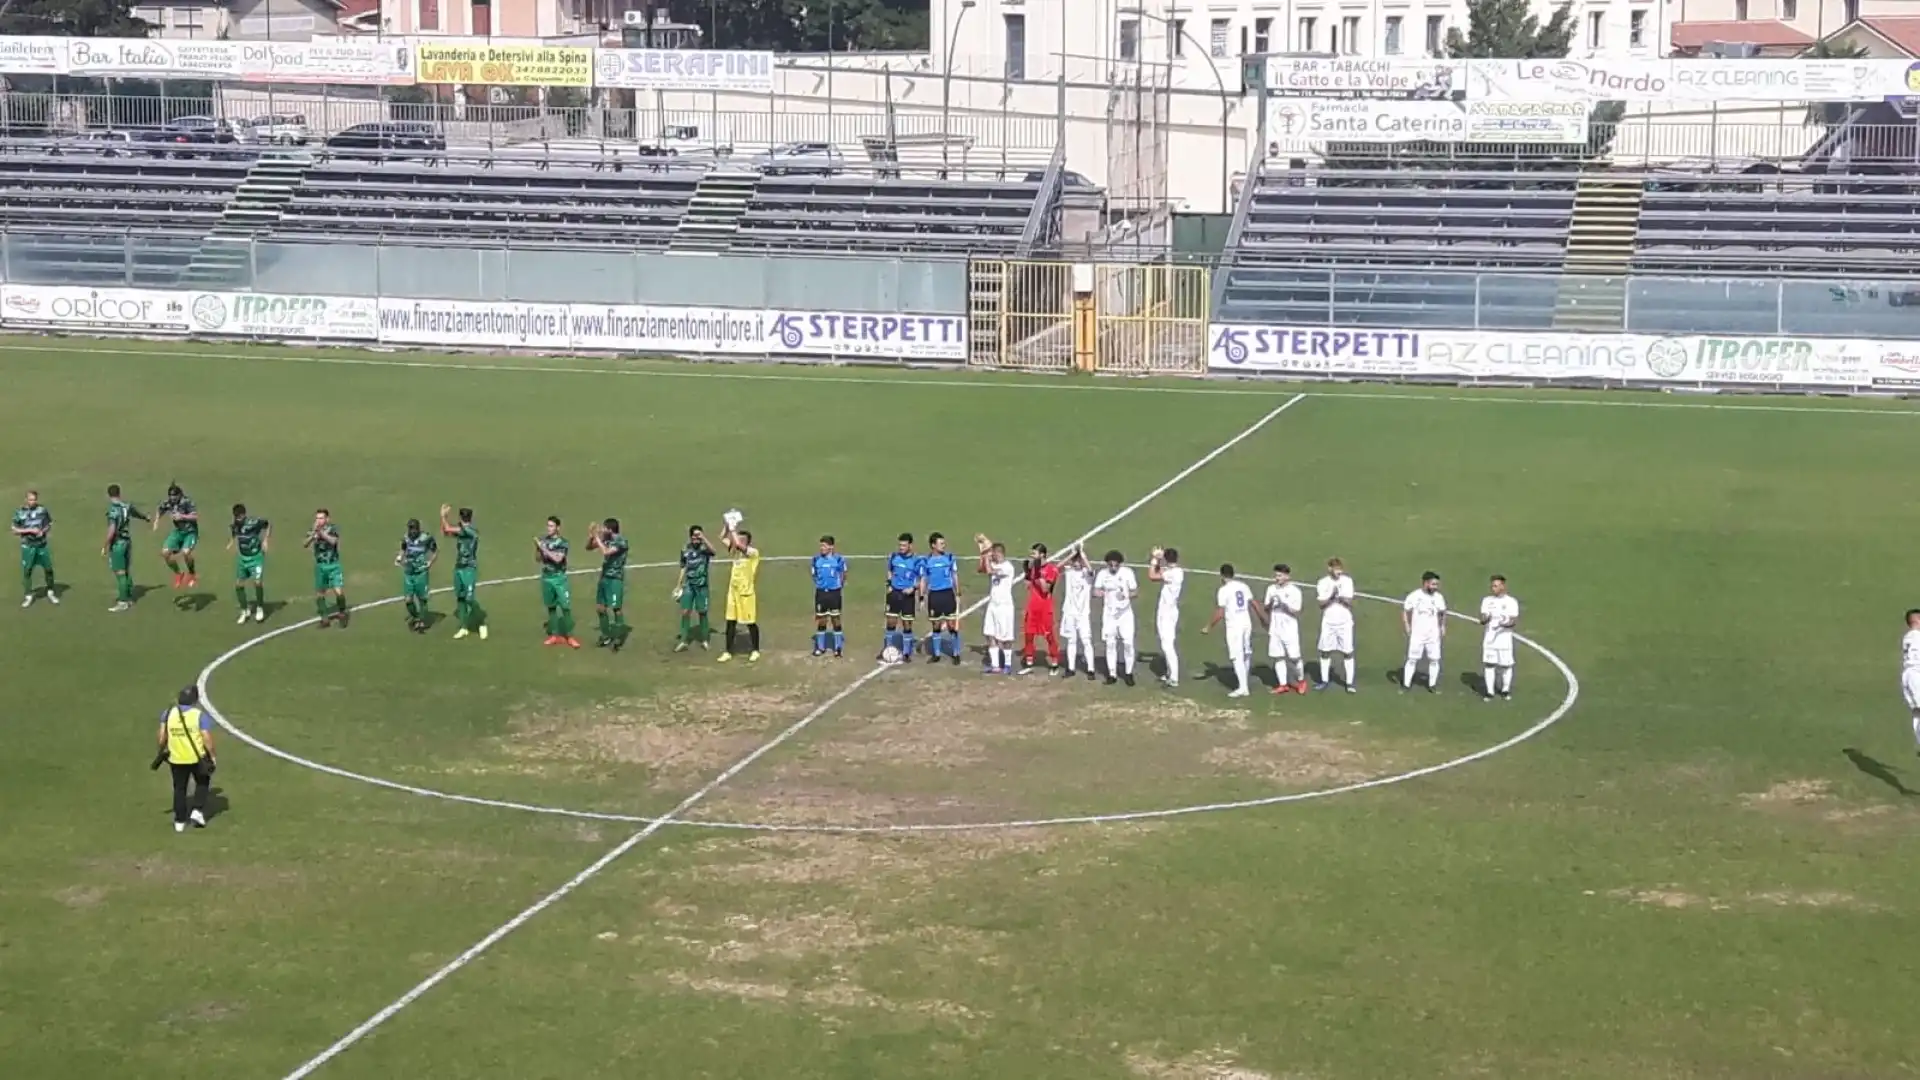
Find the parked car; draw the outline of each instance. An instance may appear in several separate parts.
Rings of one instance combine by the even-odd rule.
[[[311,131],[304,116],[296,114],[277,114],[257,117],[250,121],[249,128],[258,142],[282,145],[301,145],[307,143],[311,137]]]
[[[124,130],[110,130],[84,131],[63,140],[55,148],[54,152],[104,157],[118,157],[127,155],[132,151],[135,143],[134,133]]]
[[[831,176],[844,171],[844,159],[839,150],[831,144],[822,142],[794,142],[775,146],[753,160],[753,167],[767,175],[810,175]]]
[[[446,140],[431,123],[417,121],[356,123],[325,140],[327,149],[338,156],[401,159],[407,156],[446,151]]]
[[[190,157],[211,152],[208,148],[219,146],[230,146],[239,141],[233,130],[226,122],[208,116],[189,116],[175,119],[160,127],[134,131],[134,141],[142,146],[149,155],[159,157]],[[187,147],[200,147],[199,151],[184,149]]]

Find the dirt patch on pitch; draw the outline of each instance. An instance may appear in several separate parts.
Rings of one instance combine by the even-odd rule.
[[[668,986],[692,993],[729,998],[745,1002],[790,1004],[818,1010],[873,1011],[892,1013],[911,1013],[950,1023],[963,1023],[983,1018],[985,1014],[956,1002],[938,999],[896,1001],[846,980],[829,980],[782,982],[715,977],[677,971],[667,973],[659,979]],[[822,1022],[830,1027],[838,1026],[833,1017],[823,1015]]]
[[[921,888],[933,882],[998,860],[1046,855],[1048,864],[1037,872],[1049,877],[1073,862],[1067,856],[1077,851],[1093,862],[1112,858],[1114,845],[1134,842],[1165,827],[1157,822],[1093,827],[1085,830],[1015,829],[943,834],[936,837],[902,837],[819,834],[781,834],[757,836],[737,845],[747,856],[736,861],[715,864],[702,870],[736,883],[845,887],[859,893],[889,894]],[[709,841],[717,846],[732,842]]]
[[[712,774],[745,756],[764,742],[770,729],[813,706],[810,696],[800,688],[730,688],[662,696],[621,698],[584,707],[563,707],[550,702],[536,702],[517,711],[510,721],[511,733],[496,740],[499,750],[523,765],[636,764],[659,774]]]
[[[1171,1061],[1152,1053],[1136,1051],[1126,1055],[1126,1064],[1130,1072],[1144,1080],[1306,1080],[1305,1074],[1293,1073],[1278,1075],[1239,1065],[1235,1051],[1217,1048],[1195,1052]]]
[[[1882,906],[1838,890],[1770,890],[1721,897],[1685,890],[1675,886],[1660,886],[1648,888],[1609,890],[1606,896],[1638,905],[1675,910],[1691,910],[1721,912],[1743,911],[1747,912],[1787,908],[1868,911],[1882,910]]]
[[[1300,731],[1275,731],[1207,752],[1204,760],[1219,770],[1251,776],[1288,788],[1348,783],[1391,772],[1396,764],[1392,756],[1377,750],[1363,749],[1347,741],[1323,734]]]
[[[1741,796],[1742,803],[1753,808],[1801,806],[1828,801],[1833,798],[1831,781],[1823,779],[1795,779],[1778,782],[1760,792],[1746,794]]]

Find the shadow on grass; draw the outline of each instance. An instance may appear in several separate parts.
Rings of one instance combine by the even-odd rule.
[[[1900,778],[1896,770],[1865,753],[1855,748],[1844,748],[1843,753],[1859,771],[1885,784],[1904,797],[1912,797],[1920,793],[1907,787]]]
[[[217,598],[213,593],[197,592],[175,597],[173,604],[176,609],[196,613],[204,611],[215,603]]]

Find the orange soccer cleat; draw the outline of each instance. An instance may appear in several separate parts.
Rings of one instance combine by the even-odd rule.
[[[1294,684],[1294,692],[1304,695],[1309,692],[1309,685],[1307,681],[1302,680]]]
[[[542,642],[546,646],[554,646],[564,644],[564,639],[557,635],[550,635]]]
[[[1271,693],[1274,695],[1280,695],[1294,692],[1291,685],[1283,682],[1272,688]]]
[[[559,640],[567,646],[574,649],[578,649],[582,647],[581,643],[576,639],[572,637],[565,637]]]
[[[180,573],[174,573],[172,580],[172,587],[175,591],[183,587],[184,575]]]

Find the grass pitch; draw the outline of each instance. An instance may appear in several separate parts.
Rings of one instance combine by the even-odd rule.
[[[1125,812],[1311,791],[1451,760],[1508,738],[1553,711],[1568,689],[1545,660],[1524,652],[1515,703],[1477,701],[1478,628],[1453,626],[1444,694],[1397,693],[1402,641],[1391,605],[1360,608],[1361,693],[1227,702],[1206,620],[1214,565],[1292,563],[1304,578],[1339,553],[1367,592],[1398,596],[1435,568],[1455,609],[1473,610],[1489,572],[1509,575],[1531,634],[1579,673],[1582,696],[1564,722],[1496,757],[1401,785],[1253,810],[1098,825],[895,835],[663,828],[318,1069],[316,1076],[1202,1078],[1886,1076],[1920,1068],[1902,1030],[1917,976],[1900,951],[1915,929],[1916,772],[1895,676],[1899,612],[1913,605],[1911,455],[1920,417],[1899,406],[1802,401],[1697,409],[1669,399],[1316,388],[1298,406],[1112,526],[1092,547],[1180,546],[1192,574],[1184,617],[1188,684],[1178,695],[916,666],[872,680],[686,812],[697,821],[876,828]],[[1059,545],[1150,492],[1288,399],[1282,387],[1030,382],[1001,378],[13,341],[0,350],[0,491],[37,487],[53,510],[64,605],[0,609],[10,699],[6,838],[0,846],[0,1060],[9,1076],[282,1078],[639,829],[639,823],[518,812],[407,795],[292,766],[224,738],[213,828],[175,837],[162,780],[145,770],[158,710],[211,659],[261,631],[235,625],[223,512],[236,499],[274,521],[267,630],[310,616],[309,564],[296,542],[320,504],[341,523],[351,599],[392,596],[403,521],[449,502],[478,510],[483,578],[531,574],[529,543],[545,516],[623,519],[639,564],[672,560],[686,526],[739,504],[768,555],[805,555],[823,531],[852,553],[880,553],[901,529]],[[630,574],[632,641],[624,652],[543,650],[533,584],[489,586],[490,642],[407,634],[396,606],[362,611],[349,631],[296,629],[239,655],[213,677],[219,708],[252,735],[296,755],[422,788],[620,816],[658,815],[851,685],[877,645],[881,567],[858,561],[849,590],[849,661],[814,661],[803,563],[764,567],[765,659],[752,667],[675,653],[670,568]],[[169,591],[154,532],[136,534],[138,607],[117,616],[99,543],[107,482],[148,508],[177,478],[205,515],[199,590]],[[590,581],[579,578],[575,612],[591,631]]]

